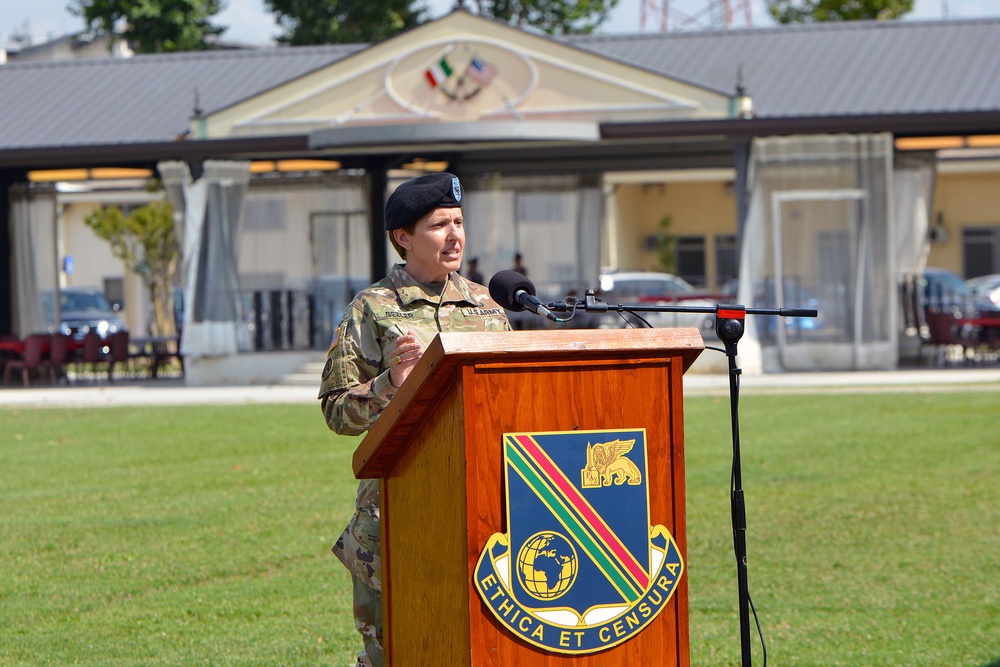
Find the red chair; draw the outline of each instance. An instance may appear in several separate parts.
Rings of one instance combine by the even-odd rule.
[[[104,344],[103,340],[96,331],[91,331],[84,335],[82,350],[76,360],[77,375],[81,377],[86,369],[93,373],[96,367],[106,362],[106,358],[103,350]]]
[[[49,353],[48,368],[52,382],[54,383],[60,378],[66,378],[66,366],[69,360],[69,336],[61,333],[52,334]]]
[[[30,377],[31,373],[39,374],[46,369],[48,362],[43,356],[44,346],[48,336],[41,334],[32,334],[24,342],[24,351],[21,357],[7,360],[4,372],[4,383],[9,385],[12,371],[19,370],[22,376],[22,380],[25,387],[30,386]]]
[[[974,358],[970,359],[967,351],[976,349],[978,340],[959,333],[956,319],[951,313],[930,311],[926,315],[926,321],[928,332],[927,338],[922,341],[923,345],[931,348],[934,353],[933,359],[939,362],[948,363],[956,360],[968,365]],[[954,353],[960,353],[960,357],[956,359]],[[923,346],[920,352],[923,358]]]
[[[108,365],[108,379],[112,382],[115,365],[119,364],[124,366],[127,377],[131,356],[129,350],[129,333],[126,331],[118,331],[110,336],[109,341],[109,351],[106,358]]]

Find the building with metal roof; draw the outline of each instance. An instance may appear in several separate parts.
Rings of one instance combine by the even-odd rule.
[[[755,115],[760,118],[778,118],[852,116],[995,113],[1000,106],[1000,89],[982,84],[1000,75],[1000,61],[990,56],[1000,35],[1000,18],[962,21],[931,21],[839,22],[724,31],[629,35],[592,35],[569,38],[573,44],[634,65],[731,93],[740,80],[753,97]]]
[[[379,44],[241,50],[2,65],[0,73],[0,230],[14,229],[12,186],[28,182],[31,170],[106,167],[164,168],[166,164],[188,164],[196,180],[204,161],[235,160],[252,164],[247,216],[255,221],[259,210],[286,211],[290,229],[310,227],[324,206],[292,215],[272,194],[310,181],[328,189],[331,181],[301,173],[295,184],[262,173],[282,159],[323,159],[341,169],[335,180],[353,193],[343,215],[361,215],[370,229],[363,274],[381,276],[390,257],[382,230],[382,202],[397,169],[442,164],[463,176],[481,213],[502,216],[492,235],[516,240],[479,242],[480,267],[496,271],[524,244],[525,230],[546,234],[540,215],[578,216],[563,231],[577,255],[533,258],[553,291],[594,285],[599,267],[657,269],[652,249],[661,218],[670,217],[703,287],[718,290],[734,273],[748,218],[754,218],[754,185],[820,168],[796,162],[802,150],[829,161],[852,155],[877,156],[868,171],[882,173],[864,191],[838,162],[838,190],[817,181],[795,187],[831,193],[820,211],[796,194],[792,211],[758,210],[767,220],[833,217],[842,228],[813,230],[828,247],[809,251],[829,258],[833,241],[907,211],[898,227],[843,255],[849,276],[830,266],[810,276],[812,286],[843,280],[849,291],[881,293],[876,308],[895,309],[896,259],[867,279],[857,257],[908,236],[907,269],[934,261],[961,271],[969,250],[964,231],[988,232],[989,259],[974,266],[1000,271],[1000,232],[993,238],[1000,142],[1000,90],[992,84],[1000,73],[1000,20],[859,22],[711,32],[551,37],[530,33],[459,10]],[[14,279],[0,276],[0,332],[15,329]],[[849,324],[870,316],[857,311],[842,318],[852,341],[873,335],[895,346],[896,315],[875,335]],[[455,72],[437,84],[425,76],[438,59],[450,59]],[[927,243],[927,227],[941,228],[961,217],[949,240]],[[261,263],[246,280],[263,286],[278,273]],[[841,365],[869,367],[856,344]],[[474,58],[492,68],[476,81],[468,76]],[[496,193],[510,193],[512,204],[496,211]],[[840,206],[856,201],[865,223]],[[970,209],[965,196],[971,190],[981,203]],[[287,288],[288,274],[273,285]],[[267,227],[265,216],[250,226]]]
[[[142,151],[130,151],[128,147],[142,147],[189,139],[192,118],[242,102],[364,49],[364,44],[326,47],[277,48],[253,50],[207,51],[114,58],[21,63],[13,62],[0,68],[0,114],[6,120],[0,127],[0,165],[33,167],[41,162],[66,166],[110,159],[142,162]],[[64,157],[45,158],[52,147],[59,149]]]
[[[740,83],[752,98],[755,121],[783,119],[788,127],[825,124],[834,132],[846,126],[898,132],[886,117],[905,116],[896,120],[906,133],[942,131],[938,114],[948,114],[951,128],[990,129],[989,119],[1000,110],[1000,88],[981,84],[1000,77],[1000,59],[990,56],[1000,37],[1000,18],[956,21],[848,22],[723,31],[570,36],[558,39],[577,48],[667,77],[733,96]],[[6,120],[0,128],[0,165],[11,167],[31,162],[24,150],[152,144],[175,140],[188,134],[195,113],[212,114],[366,50],[367,44],[180,53],[116,58],[21,63],[13,62],[0,67],[0,112]]]

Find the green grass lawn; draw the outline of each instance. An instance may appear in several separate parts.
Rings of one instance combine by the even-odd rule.
[[[359,645],[352,626],[349,577],[328,550],[351,512],[355,485],[349,466],[355,440],[330,434],[316,405],[63,409],[0,409],[0,665],[146,666],[151,665],[351,665]],[[1000,395],[965,393],[746,396],[741,404],[744,489],[747,494],[749,579],[772,665],[935,666],[1000,667]],[[740,663],[736,578],[728,507],[731,453],[727,398],[697,397],[686,400],[691,665],[730,666]],[[754,638],[754,665],[762,664],[759,642]]]

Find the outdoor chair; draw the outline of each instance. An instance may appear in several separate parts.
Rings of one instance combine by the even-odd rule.
[[[925,347],[930,347],[933,353],[932,358],[935,362],[946,364],[957,360],[966,365],[975,359],[974,355],[970,358],[968,352],[975,349],[979,343],[977,339],[959,332],[956,320],[951,313],[931,311],[926,313],[927,337],[922,340],[921,353],[921,359]]]
[[[79,355],[76,360],[77,376],[82,377],[85,372],[93,373],[99,365],[106,363],[106,357],[103,351],[104,343],[102,338],[95,331],[91,331],[84,335],[82,348]]]
[[[21,357],[7,360],[4,370],[4,385],[10,385],[10,377],[13,371],[20,371],[24,387],[30,386],[30,374],[38,375],[47,368],[48,363],[43,354],[44,345],[48,336],[44,334],[34,334],[27,337],[24,342],[24,350]]]
[[[153,361],[152,368],[152,377],[156,378],[164,367],[168,366],[171,360],[176,360],[180,368],[181,377],[184,373],[183,357],[180,353],[179,347],[180,345],[178,338],[161,338],[153,341],[152,346]]]
[[[115,365],[119,365],[124,368],[124,372],[127,377],[130,369],[132,356],[129,350],[129,333],[126,331],[118,331],[110,336],[108,343],[110,348],[106,358],[108,366],[108,378],[111,382],[114,378]]]
[[[51,380],[54,384],[59,378],[66,378],[66,366],[69,361],[69,336],[61,333],[52,334],[49,354],[48,367]]]

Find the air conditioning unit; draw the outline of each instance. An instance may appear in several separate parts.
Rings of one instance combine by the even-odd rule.
[[[931,243],[941,244],[948,242],[948,232],[946,227],[942,225],[936,225],[930,227],[928,231],[928,238]]]

